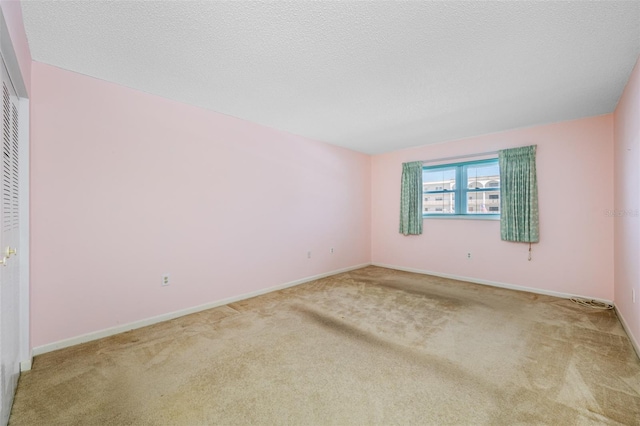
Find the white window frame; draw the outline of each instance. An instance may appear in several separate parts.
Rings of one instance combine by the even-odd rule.
[[[498,158],[486,159],[473,161],[450,163],[431,166],[423,166],[423,171],[454,170],[455,180],[454,188],[450,190],[445,189],[437,190],[423,191],[423,200],[427,197],[441,198],[446,194],[454,194],[454,213],[446,213],[441,211],[429,212],[423,212],[423,218],[444,218],[498,220],[500,219],[500,213],[468,213],[468,201],[470,194],[478,194],[484,192],[491,192],[500,191],[500,187],[476,188],[474,189],[468,188],[467,181],[468,168],[486,165],[493,165],[498,166]]]

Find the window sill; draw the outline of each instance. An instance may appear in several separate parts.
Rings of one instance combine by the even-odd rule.
[[[458,220],[487,220],[500,221],[500,215],[484,214],[486,215],[460,215],[446,214],[438,215],[432,214],[434,215],[423,215],[423,219],[435,219]]]

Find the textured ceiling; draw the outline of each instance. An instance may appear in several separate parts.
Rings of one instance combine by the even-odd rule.
[[[34,60],[315,139],[372,154],[481,134],[613,112],[640,51],[640,1],[508,2],[408,2],[318,1],[314,2],[184,1],[21,1],[32,56]]]

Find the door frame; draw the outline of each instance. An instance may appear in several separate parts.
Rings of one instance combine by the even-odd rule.
[[[29,276],[30,264],[29,260],[30,254],[29,243],[30,239],[29,188],[29,139],[30,117],[29,98],[16,55],[6,23],[2,9],[0,7],[0,54],[5,63],[9,76],[18,96],[19,102],[18,109],[20,126],[18,135],[19,141],[19,222],[19,241],[20,245],[19,266],[19,353],[20,371],[26,371],[31,369],[32,359],[32,352],[30,342],[30,281]]]

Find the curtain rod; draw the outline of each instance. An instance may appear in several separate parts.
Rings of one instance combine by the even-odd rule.
[[[481,153],[464,155],[454,156],[442,158],[426,160],[422,160],[421,162],[423,163],[436,162],[454,160],[466,158],[477,157],[492,155],[496,155],[500,152],[498,151],[492,151],[488,152],[485,152]]]

